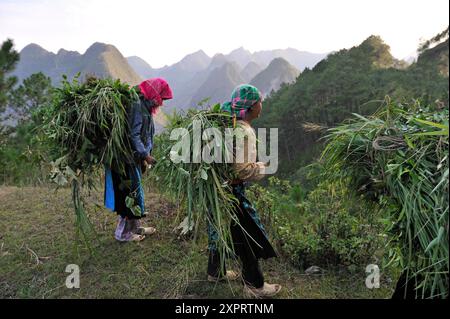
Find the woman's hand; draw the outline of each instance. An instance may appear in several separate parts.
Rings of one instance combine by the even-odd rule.
[[[243,182],[241,181],[243,180],[238,179],[235,179],[231,180],[231,185],[237,185]]]
[[[146,159],[145,157],[145,162],[149,165],[155,165],[157,161],[150,155],[147,155]]]
[[[141,163],[141,169],[142,173],[145,173],[147,169],[147,163],[144,159]]]

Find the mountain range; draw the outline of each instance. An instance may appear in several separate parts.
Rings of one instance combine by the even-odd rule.
[[[289,83],[294,81],[300,72],[306,68],[311,68],[326,56],[326,54],[317,54],[293,49],[260,51],[252,53],[242,47],[232,51],[228,54],[217,54],[211,57],[201,50],[189,54],[175,64],[158,68],[153,68],[150,63],[137,56],[124,57],[115,46],[96,42],[88,48],[85,53],[60,49],[56,54],[48,51],[36,44],[29,44],[20,51],[20,60],[14,73],[20,81],[37,72],[42,72],[51,78],[54,85],[59,83],[64,73],[69,79],[80,73],[82,78],[88,75],[117,78],[133,85],[137,84],[144,79],[155,77],[165,78],[171,86],[174,92],[174,100],[167,101],[165,111],[195,107],[198,103],[206,98],[210,98],[209,103],[223,102],[228,99],[233,88],[239,84],[246,83],[252,83],[260,88],[265,95],[279,88],[282,83]]]
[[[120,79],[131,84],[137,84],[141,79],[118,49],[112,45],[105,44],[97,42],[88,48],[83,55],[75,51],[69,51],[61,49],[55,54],[44,49],[36,44],[32,44],[28,45],[21,50],[19,62],[13,74],[17,76],[20,81],[34,73],[41,72],[50,77],[54,85],[60,82],[64,73],[71,79],[79,72],[82,77],[89,75],[94,75],[98,77],[110,77]]]
[[[255,83],[262,91],[265,96],[272,91],[278,89],[282,83],[290,83],[294,81],[300,72],[306,68],[311,68],[326,56],[326,54],[317,54],[289,48],[284,50],[274,50],[258,51],[253,53],[241,47],[226,54],[219,53],[211,57],[201,50],[190,54],[174,65],[157,69],[153,68],[141,58],[134,56],[128,58],[128,62],[142,78],[158,76],[165,78],[170,84],[174,91],[174,99],[166,103],[166,110],[177,109],[185,109],[195,106],[206,98],[210,98],[209,104],[220,102],[228,99],[233,88],[242,83]],[[276,59],[277,63],[271,64]]]
[[[438,68],[440,74],[448,79],[448,40],[423,53],[409,63],[395,59],[390,53],[389,48],[378,36],[371,36],[356,47],[327,54],[316,54],[293,49],[260,51],[252,53],[242,47],[232,51],[228,54],[217,54],[211,57],[201,50],[188,55],[175,64],[154,69],[150,63],[137,56],[124,57],[117,48],[109,44],[95,43],[83,53],[61,49],[56,54],[48,51],[35,44],[28,45],[20,53],[20,60],[14,74],[21,80],[36,72],[42,72],[51,78],[54,85],[58,85],[64,73],[70,78],[76,74],[118,78],[133,85],[147,78],[156,77],[163,77],[169,82],[174,92],[174,99],[167,102],[163,109],[166,114],[174,109],[181,110],[193,107],[206,98],[210,98],[210,104],[228,100],[232,90],[238,84],[249,83],[258,87],[267,98],[265,103],[276,115],[272,116],[268,113],[260,119],[262,124],[266,117],[271,118],[271,126],[275,117],[284,114],[279,124],[283,126],[293,120],[294,135],[309,136],[304,132],[297,132],[299,114],[307,112],[310,121],[328,124],[336,123],[335,119],[342,119],[350,112],[360,112],[360,109],[342,109],[342,105],[350,105],[356,107],[365,101],[382,99],[386,94],[393,96],[398,92],[420,93],[419,82],[410,79],[424,79],[432,75],[424,70]],[[431,78],[427,81],[420,81],[420,86],[429,86],[432,92],[440,79]],[[164,115],[162,111],[156,120],[160,130],[164,122]],[[295,152],[286,141],[287,155]],[[296,140],[291,135],[284,140]],[[293,83],[284,87],[283,83]],[[297,114],[292,118],[292,112]]]

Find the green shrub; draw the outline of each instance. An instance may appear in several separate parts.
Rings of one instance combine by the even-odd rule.
[[[339,265],[348,266],[354,264],[365,264],[381,259],[386,238],[382,233],[383,227],[380,210],[377,205],[364,201],[346,187],[345,183],[321,183],[307,195],[303,193],[300,186],[296,185],[292,186],[286,181],[281,181],[275,178],[271,178],[267,189],[255,184],[250,189],[250,195],[267,226],[268,232],[274,239],[283,254],[302,270],[312,265],[326,267]]]

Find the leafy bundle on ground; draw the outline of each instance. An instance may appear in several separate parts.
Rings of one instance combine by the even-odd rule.
[[[418,102],[411,104],[395,104],[387,100],[386,106],[373,116],[367,117],[356,115],[356,119],[330,130],[329,140],[323,155],[325,161],[332,178],[350,178],[351,184],[359,191],[385,205],[391,211],[391,223],[389,231],[394,235],[391,244],[390,256],[392,262],[398,262],[406,275],[408,284],[416,286],[416,298],[448,297],[449,251],[448,231],[449,209],[448,109],[434,109],[423,106]]]

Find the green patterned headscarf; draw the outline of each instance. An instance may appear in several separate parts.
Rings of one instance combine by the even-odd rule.
[[[259,90],[255,87],[251,85],[247,84],[243,84],[238,86],[234,89],[231,97],[231,101],[224,103],[221,107],[222,111],[226,111],[240,119],[244,119],[246,111],[250,109],[257,102],[263,98]]]

